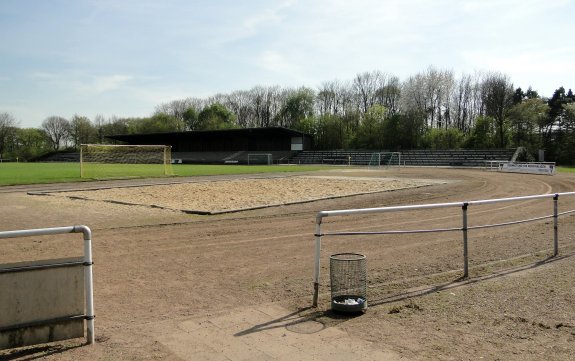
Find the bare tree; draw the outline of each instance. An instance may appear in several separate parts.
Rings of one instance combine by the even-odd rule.
[[[353,81],[353,86],[359,101],[360,111],[365,114],[376,102],[377,92],[385,83],[385,75],[378,71],[373,71],[371,72],[366,72],[356,75]]]
[[[429,67],[424,75],[424,86],[426,109],[428,123],[431,127],[446,128],[450,125],[449,104],[454,81],[452,72],[448,70],[438,70],[433,67]]]
[[[57,150],[66,143],[66,139],[70,133],[70,125],[69,121],[62,117],[56,116],[50,116],[44,120],[42,124],[42,128],[46,135],[52,146],[53,150]]]
[[[418,114],[425,114],[427,127],[432,128],[438,127],[445,128],[451,125],[450,104],[454,84],[454,80],[452,72],[448,70],[438,70],[430,66],[426,72],[416,74],[403,83],[401,103],[403,111],[408,112],[414,112]]]
[[[427,108],[428,110],[426,94],[424,91],[425,87],[425,76],[420,73],[410,77],[402,83],[401,92],[400,107],[404,113],[427,114]]]
[[[400,83],[398,77],[392,75],[384,74],[383,81],[380,86],[376,91],[376,102],[379,104],[384,106],[389,112],[389,114],[396,114],[399,110],[399,102],[401,94]]]
[[[319,87],[316,97],[316,101],[315,108],[318,115],[344,115],[346,111],[351,110],[354,106],[354,99],[352,85],[348,82],[342,82],[338,80],[325,82]]]
[[[482,100],[480,94],[480,74],[476,73],[475,75],[470,75],[464,74],[455,82],[451,97],[451,116],[453,120],[453,125],[465,133],[469,132],[475,124],[475,119],[480,115],[482,115]]]
[[[337,94],[335,89],[335,82],[324,82],[318,89],[315,105],[315,110],[319,116],[330,114],[337,114],[337,109],[336,105],[337,103]]]
[[[241,127],[244,128],[250,127],[253,117],[253,113],[252,108],[250,105],[250,99],[248,91],[235,91],[230,94],[226,96],[223,104],[235,114],[237,118],[236,119],[237,124]]]
[[[106,121],[105,117],[101,114],[97,114],[94,118],[93,122],[95,130],[97,135],[96,138],[96,142],[100,144],[104,142],[104,131],[106,123]]]
[[[279,94],[281,90],[279,86],[272,86],[268,87],[259,86],[252,88],[249,92],[250,101],[254,114],[253,125],[257,127],[268,127],[272,125],[274,117],[279,113],[281,106],[278,102],[279,98]]]

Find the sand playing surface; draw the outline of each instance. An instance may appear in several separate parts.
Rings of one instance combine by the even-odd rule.
[[[218,213],[311,201],[316,200],[426,186],[445,182],[436,180],[354,177],[320,176],[293,176],[284,178],[264,179],[247,179],[146,186],[51,193],[53,195],[76,199],[83,199],[95,201],[116,202],[127,204],[143,205],[193,213]]]

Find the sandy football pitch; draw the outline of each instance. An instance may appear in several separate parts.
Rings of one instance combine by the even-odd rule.
[[[494,173],[478,170],[429,168],[408,168],[377,171],[341,169],[297,176],[217,177],[178,179],[179,185],[164,185],[165,180],[107,182],[0,188],[0,231],[85,224],[94,230],[96,345],[86,347],[81,339],[0,352],[0,360],[336,360],[340,359],[405,360],[575,360],[575,289],[572,285],[575,268],[575,215],[561,216],[559,225],[560,257],[552,256],[553,223],[551,219],[499,228],[475,230],[469,233],[470,279],[461,279],[462,249],[460,232],[381,236],[323,237],[319,308],[311,308],[315,217],[318,211],[327,210],[459,201],[575,191],[575,176],[568,174],[547,176]],[[368,311],[353,317],[333,313],[329,306],[329,254],[350,251],[368,256]],[[325,218],[324,231],[369,231],[460,227],[462,214],[458,208],[388,214]],[[78,235],[0,241],[0,263],[80,255],[82,251]],[[505,222],[551,214],[551,202],[529,200],[470,208],[470,226]],[[575,209],[575,197],[560,199],[560,212]]]

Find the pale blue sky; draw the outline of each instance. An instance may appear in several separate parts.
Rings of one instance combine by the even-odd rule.
[[[432,65],[439,69],[452,69],[456,75],[486,70],[508,74],[515,85],[526,89],[530,85],[543,96],[549,96],[560,86],[575,88],[575,47],[573,43],[575,11],[575,0],[336,0],[250,0],[244,1],[216,0],[0,0],[0,112],[11,112],[23,127],[38,127],[47,116],[57,115],[69,118],[76,113],[93,119],[96,114],[107,116],[149,116],[157,104],[187,97],[202,97],[250,88],[257,85],[304,86],[316,88],[324,81],[352,79],[357,73],[376,70],[399,76],[402,81]]]

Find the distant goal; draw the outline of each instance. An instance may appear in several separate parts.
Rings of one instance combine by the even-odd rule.
[[[95,179],[112,178],[147,177],[153,177],[173,175],[171,160],[171,147],[164,145],[115,145],[93,144],[82,144],[80,151],[80,168],[81,178],[91,178]]]
[[[266,153],[265,154],[261,153],[259,154],[248,154],[248,165],[272,165],[273,160],[272,158],[272,154]]]
[[[369,167],[396,166],[401,166],[401,152],[378,152],[372,154],[368,165]]]

